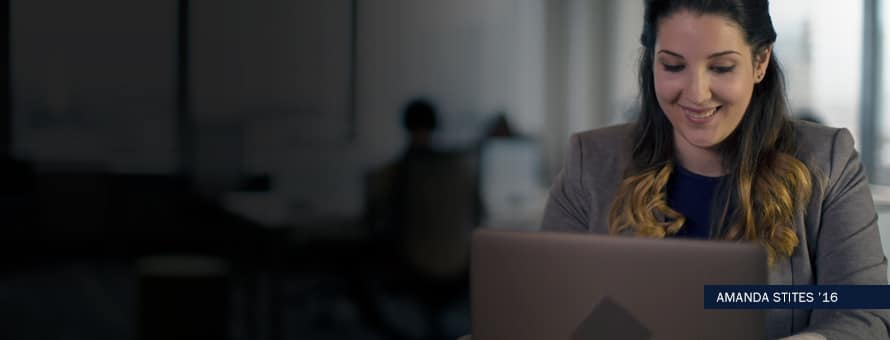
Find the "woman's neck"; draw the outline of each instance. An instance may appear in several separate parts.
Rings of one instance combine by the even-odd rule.
[[[680,166],[693,173],[708,177],[719,177],[727,174],[722,165],[722,159],[720,155],[716,150],[709,148],[703,148],[684,143],[675,143],[675,151],[677,156],[677,160]]]

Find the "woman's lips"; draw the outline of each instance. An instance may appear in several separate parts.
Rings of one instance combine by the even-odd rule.
[[[697,123],[703,123],[707,122],[719,111],[722,106],[720,106],[709,108],[691,108],[683,106],[680,106],[684,113],[687,118],[691,121]]]

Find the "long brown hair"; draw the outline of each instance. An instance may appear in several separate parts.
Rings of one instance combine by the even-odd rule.
[[[812,192],[812,176],[806,165],[795,156],[797,145],[793,123],[789,120],[783,73],[775,57],[775,53],[771,53],[765,76],[754,88],[750,103],[739,125],[718,147],[724,167],[728,172],[719,185],[712,208],[710,238],[755,241],[764,244],[771,264],[780,256],[791,256],[799,241],[794,228],[794,215],[803,212]],[[641,111],[631,138],[634,142],[632,162],[614,198],[609,215],[609,231],[614,234],[630,230],[640,236],[663,237],[675,234],[682,228],[685,218],[666,204],[666,184],[675,166],[672,126],[658,104],[655,93],[653,67],[657,21],[682,9],[704,14],[720,15],[738,24],[745,34],[754,56],[759,56],[775,42],[776,36],[768,11],[768,0],[740,0],[720,1],[698,0],[647,0],[641,42],[643,46],[639,66],[640,105]]]

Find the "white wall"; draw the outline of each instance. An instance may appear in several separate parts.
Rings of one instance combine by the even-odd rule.
[[[811,34],[819,39],[811,39],[812,83],[810,84],[812,107],[824,117],[828,125],[848,128],[855,138],[859,138],[859,125],[861,76],[860,72],[827,72],[815,70],[862,70],[862,45],[863,27],[859,25],[846,25],[837,23],[847,23],[860,22],[859,18],[864,17],[863,10],[864,2],[855,1],[840,7],[834,1],[820,0],[812,3]]]
[[[639,39],[642,30],[644,9],[642,1],[615,1],[610,16],[612,20],[609,25],[612,33],[610,43],[610,58],[607,67],[609,71],[608,76],[610,83],[607,96],[608,104],[604,119],[607,124],[612,124],[627,121],[635,116],[634,110],[638,93],[638,62],[641,45]]]

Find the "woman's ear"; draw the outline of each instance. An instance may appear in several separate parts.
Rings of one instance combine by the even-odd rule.
[[[755,56],[754,73],[754,77],[755,83],[760,83],[763,79],[769,63],[771,54],[772,47],[771,45],[764,48]]]

